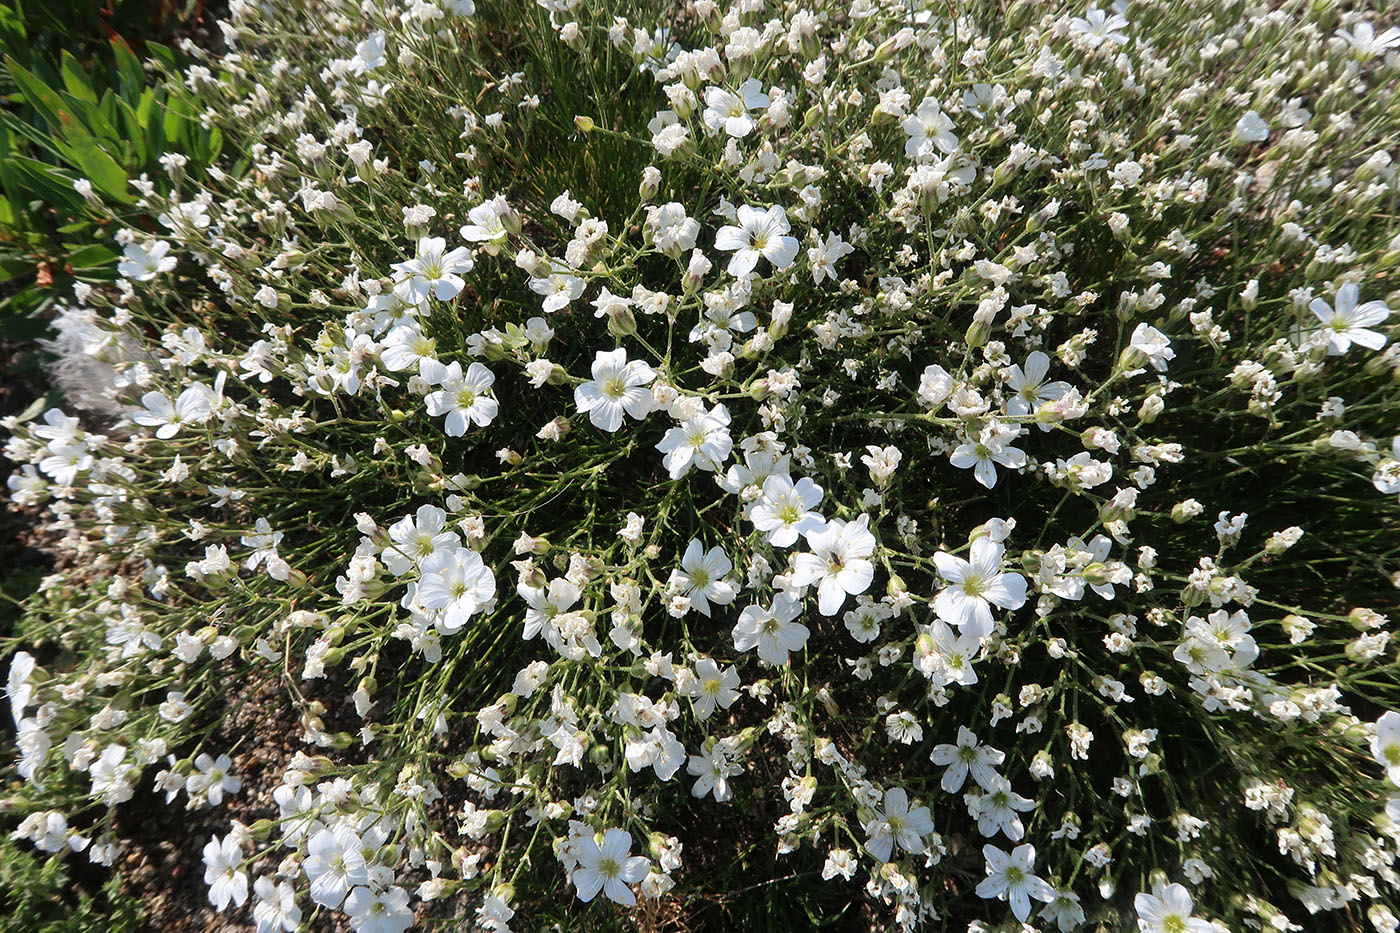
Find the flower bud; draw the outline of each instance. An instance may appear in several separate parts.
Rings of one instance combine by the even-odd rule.
[[[969,349],[976,349],[985,345],[990,337],[991,329],[989,324],[975,319],[967,330],[965,336],[965,340]]]
[[[631,309],[625,307],[614,313],[607,314],[607,328],[610,334],[619,338],[634,335],[637,331],[637,322]]]
[[[643,201],[650,201],[657,195],[661,180],[661,173],[656,167],[648,165],[643,171],[641,180],[639,184],[639,195]]]

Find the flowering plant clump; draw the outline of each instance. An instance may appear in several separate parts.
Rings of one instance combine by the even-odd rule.
[[[448,918],[497,932],[584,921],[682,929],[719,923],[792,929],[859,912],[876,928],[1232,930],[1400,929],[1400,683],[1390,624],[1400,584],[1400,300],[1399,33],[1381,12],[1321,3],[972,4],[712,2],[609,10],[574,0],[232,1],[218,52],[194,50],[180,78],[227,142],[209,171],[133,180],[136,206],[93,203],[124,256],[110,284],[79,287],[54,322],[64,403],[8,423],[13,499],[39,508],[65,562],[28,603],[7,675],[22,784],[4,803],[35,848],[110,864],[122,849],[114,814],[139,792],[192,811],[242,800],[248,820],[210,816],[203,868],[211,905],[267,932],[333,916],[377,932]],[[288,748],[264,787],[245,780],[248,712]]]

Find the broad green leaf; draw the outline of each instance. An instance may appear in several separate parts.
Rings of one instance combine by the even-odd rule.
[[[89,76],[69,51],[65,49],[61,52],[60,65],[60,70],[64,85],[68,93],[74,97],[96,104],[98,97],[91,83]]]
[[[67,148],[75,167],[92,182],[94,188],[125,204],[133,203],[135,199],[127,184],[128,177],[126,171],[92,138],[85,141],[76,141]]]
[[[117,97],[116,106],[122,126],[124,139],[131,145],[135,157],[133,163],[127,163],[139,166],[147,164],[147,147],[148,143],[146,129],[142,124],[139,115],[126,100]]]
[[[117,255],[108,247],[99,243],[85,246],[78,249],[68,255],[67,263],[75,269],[86,269],[103,268],[113,265]]]
[[[62,101],[58,94],[31,72],[21,66],[11,56],[6,56],[5,63],[10,74],[26,101],[57,131],[63,124],[60,114],[66,114]]]
[[[73,178],[54,167],[30,158],[12,155],[6,162],[6,169],[13,169],[17,177],[18,189],[25,196],[41,200],[61,213],[70,213],[80,209],[83,199],[73,188]]]
[[[157,42],[147,41],[145,45],[146,52],[152,58],[158,61],[172,72],[178,71],[178,61],[174,52],[168,47]]]
[[[125,40],[116,35],[109,41],[117,65],[119,77],[122,88],[122,96],[129,101],[134,101],[140,98],[146,85],[146,77],[139,61]]]

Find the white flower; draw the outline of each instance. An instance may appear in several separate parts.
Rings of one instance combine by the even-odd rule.
[[[194,764],[195,772],[186,778],[186,792],[192,797],[203,793],[210,804],[216,806],[222,803],[224,792],[237,793],[242,787],[241,779],[229,773],[232,766],[231,760],[227,754],[220,754],[216,760],[203,753],[196,757]]]
[[[620,829],[612,828],[604,832],[601,845],[591,835],[577,839],[573,853],[578,863],[571,876],[580,900],[588,903],[602,890],[609,899],[625,906],[636,906],[636,897],[627,885],[641,881],[649,870],[651,860],[640,856],[630,856],[631,835]]]
[[[1002,751],[979,744],[977,736],[965,726],[959,726],[956,744],[941,744],[935,747],[930,755],[930,760],[935,764],[947,767],[940,784],[947,793],[955,793],[962,789],[969,771],[980,787],[991,789],[998,776],[995,767],[1001,764],[1005,756]]]
[[[1007,402],[1007,413],[1016,416],[1033,415],[1042,403],[1062,398],[1071,387],[1068,383],[1060,381],[1046,383],[1049,367],[1049,356],[1038,349],[1027,356],[1024,366],[1011,365],[1007,385],[1015,393]],[[1042,429],[1048,431],[1052,426],[1048,424],[1041,424]]]
[[[472,208],[468,214],[469,223],[461,227],[459,232],[464,240],[481,243],[488,253],[497,253],[508,237],[509,229],[506,224],[506,219],[519,220],[503,198],[498,197]]]
[[[771,608],[752,605],[742,611],[732,633],[736,650],[745,651],[756,648],[760,659],[775,666],[785,664],[790,652],[801,650],[806,643],[809,633],[808,628],[796,621],[801,612],[801,602],[784,592],[775,595]]]
[[[1055,923],[1060,933],[1069,933],[1084,923],[1085,913],[1081,905],[1079,896],[1071,891],[1056,891],[1055,897],[1042,908],[1040,916]]]
[[[402,576],[431,556],[441,551],[454,551],[462,545],[459,534],[446,528],[447,513],[438,507],[426,504],[419,507],[413,515],[405,516],[391,525],[387,531],[391,544],[382,550],[380,558],[391,573]]]
[[[716,708],[727,709],[734,703],[738,696],[737,689],[741,682],[739,674],[732,665],[722,671],[713,659],[705,658],[696,663],[694,673],[695,678],[690,690],[694,711],[699,719],[704,720],[711,716]]]
[[[974,475],[978,482],[988,489],[995,487],[998,478],[996,468],[997,464],[1013,469],[1024,467],[1027,461],[1024,451],[1008,445],[1021,433],[1020,425],[1008,425],[992,420],[983,427],[976,440],[968,439],[958,446],[950,455],[950,461],[955,467],[974,470]]]
[[[1070,32],[1083,37],[1091,47],[1096,47],[1106,41],[1119,45],[1125,44],[1129,38],[1120,31],[1129,26],[1128,20],[1116,13],[1108,14],[1095,7],[1091,7],[1083,18],[1075,18],[1070,21]]]
[[[448,251],[444,237],[424,237],[419,240],[416,256],[412,259],[392,265],[411,303],[423,302],[431,295],[442,301],[452,300],[460,293],[465,284],[459,273],[470,272],[474,264],[467,247],[457,247]]]
[[[715,246],[718,250],[735,252],[728,266],[729,273],[737,277],[746,275],[753,271],[760,257],[765,258],[777,269],[785,269],[795,260],[799,247],[798,239],[787,235],[791,225],[782,206],[771,206],[766,211],[750,205],[741,205],[736,212],[737,225],[725,225],[716,232]]]
[[[970,811],[978,821],[979,832],[986,837],[994,836],[999,830],[1011,841],[1017,841],[1024,837],[1024,827],[1017,813],[1034,809],[1036,803],[1013,792],[1010,781],[1000,775],[995,775],[992,781],[985,785],[986,793],[981,795],[971,794],[966,795]]]
[[[692,796],[700,798],[712,793],[716,802],[724,802],[732,798],[732,791],[727,779],[743,772],[743,767],[731,761],[732,749],[728,741],[711,738],[705,741],[701,754],[690,756],[687,763],[687,773],[697,778],[691,789]]]
[[[615,432],[622,426],[625,413],[636,420],[643,420],[655,406],[651,390],[646,387],[658,376],[654,368],[639,360],[628,361],[624,348],[608,352],[598,351],[592,367],[593,380],[575,387],[575,401],[580,411],[588,413],[591,422],[603,431]]]
[[[561,310],[582,295],[586,284],[584,280],[572,274],[572,270],[566,266],[557,262],[552,264],[550,273],[543,277],[532,277],[529,283],[531,290],[544,297],[542,308],[545,313],[553,313]]]
[[[823,489],[807,478],[800,478],[795,485],[787,474],[767,476],[762,485],[762,497],[754,502],[750,509],[749,516],[756,529],[768,535],[768,542],[776,547],[785,548],[794,545],[800,536],[810,536],[826,529],[826,520],[813,510],[823,499]]]
[[[124,248],[124,257],[118,264],[118,273],[124,277],[144,282],[154,279],[157,274],[170,271],[175,268],[177,262],[175,257],[169,256],[170,244],[166,241],[158,240],[147,246],[129,242]]]
[[[386,37],[384,31],[375,31],[357,45],[355,54],[350,60],[350,65],[355,74],[360,75],[383,66],[387,61],[385,50]]]
[[[1147,358],[1156,371],[1165,372],[1167,368],[1167,362],[1174,359],[1176,355],[1167,337],[1157,329],[1145,323],[1139,323],[1130,336],[1129,349]]]
[[[624,752],[630,771],[636,772],[651,766],[659,780],[669,781],[686,759],[684,745],[664,726],[656,725],[646,733],[627,740]]]
[[[865,822],[863,827],[868,837],[865,844],[866,849],[881,862],[889,862],[895,845],[914,855],[926,851],[924,837],[933,832],[934,826],[929,809],[923,806],[910,810],[908,794],[903,788],[895,787],[887,790],[884,795],[883,807],[876,807],[872,816]]]
[[[673,258],[679,258],[684,252],[695,248],[700,228],[698,221],[687,216],[685,207],[676,201],[660,205],[648,207],[645,228],[646,235],[659,251]]]
[[[259,899],[252,912],[258,933],[295,933],[301,922],[302,912],[295,902],[295,892],[291,884],[285,881],[277,884],[266,876],[257,878],[252,888]]]
[[[1393,784],[1400,786],[1400,713],[1391,711],[1383,714],[1377,721],[1375,734],[1371,740],[1371,750],[1375,760],[1387,771],[1387,776]]]
[[[717,403],[709,413],[704,412],[668,430],[656,449],[663,453],[663,462],[673,480],[686,475],[693,466],[712,472],[717,470],[728,458],[733,448],[733,443],[728,430],[730,416],[724,405]]]
[[[959,141],[953,131],[954,126],[951,120],[941,109],[937,99],[931,96],[924,98],[915,112],[903,121],[902,128],[908,137],[905,148],[906,157],[922,160],[932,158],[937,150],[949,155],[957,150]]]
[[[1013,610],[1025,604],[1027,583],[1022,574],[1001,572],[1004,545],[982,536],[971,544],[970,561],[940,551],[933,557],[939,573],[950,584],[936,596],[934,606],[938,616],[950,625],[959,626],[967,634],[983,637],[993,632],[993,620],[990,605]]]
[[[969,686],[978,683],[978,678],[973,664],[981,649],[981,637],[969,632],[956,633],[943,619],[934,618],[930,625],[918,627],[920,637],[916,642],[916,654],[913,666],[938,686],[946,686],[950,684]]]
[[[1369,21],[1361,21],[1356,24],[1350,32],[1339,28],[1333,35],[1346,42],[1357,56],[1362,59],[1385,53],[1392,49],[1400,48],[1400,27],[1392,27],[1379,34],[1375,32],[1374,25]]]
[[[558,650],[562,644],[562,638],[555,622],[556,618],[569,610],[583,594],[578,586],[564,578],[557,578],[550,581],[547,587],[532,587],[522,582],[517,587],[517,592],[527,603],[527,607],[523,639],[530,640],[543,631],[546,642]]]
[[[415,322],[395,325],[386,335],[380,349],[380,360],[389,371],[396,372],[412,369],[421,371],[425,361],[435,360],[436,346],[434,339],[424,334],[420,326]]]
[[[409,895],[403,888],[394,886],[381,889],[359,886],[354,889],[346,900],[343,908],[349,918],[351,928],[359,933],[404,933],[413,923],[414,917],[409,905]]]
[[[668,593],[677,594],[688,597],[691,607],[710,617],[710,603],[726,605],[732,602],[737,594],[737,588],[726,577],[734,567],[722,547],[716,546],[706,552],[698,539],[691,539],[682,558],[680,569],[673,570],[667,585]]]
[[[495,596],[495,579],[491,570],[485,566],[479,554],[466,548],[436,551],[421,563],[422,575],[417,588],[417,599],[425,609],[440,610],[437,625],[442,632],[449,633],[459,630],[473,614],[485,608]]]
[[[1134,904],[1138,917],[1139,933],[1211,933],[1217,928],[1207,920],[1192,917],[1193,900],[1185,887],[1176,882],[1162,888],[1156,896],[1144,893],[1135,895]]]
[[[792,580],[794,586],[803,587],[814,584],[818,585],[818,608],[822,615],[830,616],[839,611],[847,596],[865,592],[874,579],[874,565],[869,559],[874,552],[876,540],[868,528],[869,516],[863,514],[854,522],[848,523],[838,519],[831,521],[823,531],[807,534],[810,553],[797,554]]]
[[[423,378],[431,385],[439,386],[437,390],[427,395],[424,400],[428,413],[433,416],[447,415],[443,430],[448,436],[459,437],[464,435],[469,425],[487,426],[497,416],[499,409],[498,401],[487,393],[495,380],[495,375],[480,362],[472,362],[464,375],[459,362],[444,365],[438,361],[425,359],[421,363]]]
[[[225,910],[231,903],[236,907],[241,907],[248,898],[248,881],[246,873],[240,870],[244,852],[231,832],[221,840],[215,835],[202,851],[205,868],[204,880],[209,886],[208,897],[211,904],[219,911]]]
[[[1024,923],[1030,914],[1030,897],[1048,903],[1055,899],[1055,891],[1048,883],[1034,874],[1035,848],[1028,844],[1017,846],[1010,855],[995,846],[987,845],[983,847],[987,876],[977,885],[976,894],[986,899],[1008,899],[1014,916]]]
[[[1234,131],[1237,137],[1246,142],[1262,142],[1267,140],[1270,131],[1268,125],[1256,111],[1250,110],[1245,113],[1236,124]]]
[[[155,437],[162,439],[173,438],[185,424],[201,424],[209,419],[213,412],[213,393],[203,384],[195,384],[183,390],[173,403],[163,393],[152,391],[143,395],[141,401],[145,411],[135,411],[131,416],[131,421],[143,426],[156,428]]]
[[[854,246],[845,242],[840,234],[835,232],[828,234],[824,243],[819,238],[807,251],[807,257],[811,266],[814,284],[821,284],[824,279],[837,280],[836,264],[844,257],[854,252]]]
[[[1321,298],[1313,299],[1309,307],[1321,324],[1322,331],[1327,337],[1328,355],[1342,355],[1355,343],[1373,351],[1380,351],[1388,341],[1385,335],[1369,328],[1386,321],[1392,310],[1380,300],[1373,300],[1358,306],[1359,288],[1355,283],[1347,282],[1338,289],[1335,300],[1335,308]]]
[[[136,765],[125,760],[127,751],[126,747],[119,744],[112,744],[105,748],[99,758],[92,765],[90,771],[92,796],[101,796],[104,804],[112,806],[130,800],[134,792],[132,780]]]
[[[353,886],[369,884],[369,870],[364,857],[362,841],[350,827],[342,825],[333,830],[323,829],[315,833],[308,842],[304,869],[310,881],[310,892],[314,902],[329,908],[338,908]]]
[[[931,410],[936,409],[944,403],[952,393],[955,386],[953,378],[942,366],[935,364],[926,367],[922,374],[917,392],[920,401],[923,405]]]
[[[748,78],[738,89],[737,93],[715,86],[708,87],[704,92],[705,108],[703,119],[706,127],[716,133],[722,130],[731,137],[740,138],[747,136],[757,126],[750,112],[763,110],[770,106],[771,100],[762,90],[762,86],[757,78]]]

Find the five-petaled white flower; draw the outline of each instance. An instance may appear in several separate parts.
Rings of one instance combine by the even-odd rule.
[[[419,241],[415,258],[392,265],[407,296],[413,303],[425,301],[430,295],[442,301],[452,300],[460,293],[465,283],[460,274],[471,271],[474,264],[469,251],[465,246],[446,250],[446,239],[439,237],[423,237]]]
[[[1387,320],[1392,310],[1382,301],[1374,300],[1358,305],[1359,289],[1358,284],[1347,282],[1338,289],[1333,307],[1323,298],[1314,298],[1309,307],[1321,324],[1321,329],[1327,340],[1328,355],[1343,355],[1354,343],[1373,351],[1381,350],[1388,340],[1385,335],[1370,328]]]
[[[732,137],[741,138],[752,132],[756,125],[750,111],[762,111],[770,105],[770,98],[762,92],[762,85],[757,78],[749,78],[741,84],[736,93],[717,86],[708,87],[704,92],[705,108],[703,119],[706,127],[714,133],[721,131]]]
[[[554,261],[547,276],[539,277],[532,277],[529,283],[531,290],[543,297],[542,310],[548,314],[560,311],[583,294],[586,284],[583,279],[573,274],[573,270],[564,264]]]
[[[1355,24],[1350,32],[1344,29],[1335,30],[1334,35],[1348,44],[1356,56],[1362,60],[1400,47],[1400,27],[1391,27],[1378,34],[1370,21],[1364,20]]]
[[[168,439],[175,436],[185,424],[199,424],[209,419],[213,412],[213,393],[207,386],[196,384],[183,390],[173,403],[164,393],[154,391],[144,394],[141,400],[144,410],[134,412],[130,419],[139,425],[156,428],[155,437],[162,439]]]
[[[785,269],[795,260],[799,247],[798,239],[788,235],[790,225],[783,207],[775,205],[765,210],[749,205],[737,207],[737,225],[725,225],[716,232],[715,246],[718,250],[735,252],[728,266],[729,273],[737,277],[746,275],[753,271],[760,258],[765,258],[778,270]]]
[[[971,544],[970,561],[944,552],[935,553],[934,558],[939,573],[949,584],[935,598],[934,607],[939,617],[949,624],[961,627],[964,633],[984,637],[993,631],[992,605],[1011,610],[1020,608],[1026,601],[1027,580],[1020,574],[1001,572],[1004,545],[982,536]]]
[[[1026,454],[1020,449],[1009,445],[1021,432],[1021,426],[1004,424],[992,419],[982,429],[976,439],[967,439],[950,454],[950,461],[953,466],[963,469],[971,468],[978,482],[988,489],[995,487],[998,478],[996,464],[1013,469],[1019,469],[1025,466],[1027,461]]]
[[[341,825],[333,830],[325,829],[316,832],[310,839],[307,846],[308,854],[303,866],[310,883],[310,892],[314,902],[325,907],[338,908],[353,886],[367,884],[369,880],[369,869],[364,856],[362,841],[350,826]]]
[[[704,720],[713,714],[716,708],[728,709],[738,697],[737,689],[741,683],[740,676],[732,665],[722,671],[713,659],[704,658],[695,663],[694,681],[689,692],[698,719]]]
[[[821,284],[824,279],[837,280],[836,264],[846,256],[854,252],[855,247],[844,241],[840,234],[834,232],[828,234],[824,242],[814,233],[813,235],[814,245],[807,249],[807,257],[812,270],[814,284]]]
[[[1139,893],[1135,896],[1134,904],[1138,917],[1139,933],[1210,933],[1217,928],[1209,921],[1191,916],[1193,907],[1193,900],[1185,887],[1178,882],[1163,886],[1156,894]]]
[[[923,853],[927,847],[923,838],[933,832],[934,826],[929,809],[923,805],[911,809],[907,793],[903,788],[895,787],[885,791],[883,806],[875,809],[873,815],[863,825],[868,837],[864,847],[881,862],[889,862],[895,845],[912,854]]]
[[[581,902],[590,902],[601,890],[609,899],[626,906],[634,906],[637,898],[628,886],[645,878],[651,861],[643,856],[629,856],[632,840],[630,834],[621,829],[610,828],[604,834],[600,845],[591,835],[577,839],[574,853],[578,863],[571,876]]]
[[[708,617],[711,613],[710,604],[726,605],[732,602],[737,594],[737,587],[726,577],[734,567],[722,547],[716,546],[706,552],[698,539],[692,539],[683,555],[680,569],[673,570],[667,586],[668,592],[687,597],[691,607]]]
[[[1166,371],[1168,362],[1175,359],[1176,354],[1171,345],[1170,339],[1160,331],[1144,322],[1137,325],[1131,335],[1129,345],[1129,355],[1138,354],[1133,359],[1134,365],[1139,365],[1143,357],[1159,372]]]
[[[459,363],[455,362],[445,365],[438,361],[425,359],[421,363],[423,378],[431,385],[439,386],[437,390],[428,394],[424,400],[428,413],[433,416],[447,415],[443,431],[450,437],[462,437],[470,424],[488,426],[500,409],[496,399],[487,394],[495,380],[494,374],[480,362],[472,362],[464,374]]]
[[[822,615],[831,616],[840,610],[848,595],[857,595],[866,591],[874,579],[874,565],[869,559],[874,552],[876,541],[868,526],[870,516],[863,514],[855,521],[850,523],[835,518],[821,531],[808,534],[808,543],[812,553],[797,554],[792,580],[794,586],[803,587],[814,584],[818,585],[818,608]]]
[[[173,270],[177,263],[176,258],[168,255],[171,247],[168,241],[158,240],[148,246],[129,242],[124,248],[124,257],[118,264],[118,273],[124,277],[141,282],[151,281],[157,274]]]
[[[1091,7],[1082,18],[1072,18],[1070,25],[1071,32],[1084,38],[1090,46],[1095,47],[1107,41],[1117,45],[1124,45],[1129,38],[1121,31],[1129,26],[1128,20],[1116,13],[1109,14],[1096,7]]]
[[[440,551],[457,549],[462,544],[459,535],[446,527],[447,513],[441,508],[426,504],[419,507],[413,515],[405,516],[391,525],[387,530],[391,544],[385,547],[381,553],[380,558],[391,573],[401,576],[432,555]]]
[[[955,744],[941,744],[936,746],[930,755],[930,760],[935,764],[947,767],[940,783],[943,790],[949,793],[955,793],[962,789],[969,772],[980,787],[991,788],[998,775],[995,769],[1004,759],[1004,752],[978,743],[978,736],[965,726],[960,726]]]
[[[622,426],[625,413],[636,420],[642,420],[650,413],[654,405],[654,398],[648,386],[657,376],[656,370],[646,363],[639,360],[627,361],[625,349],[620,348],[612,351],[598,351],[592,367],[593,380],[575,387],[575,400],[580,411],[588,413],[592,424],[604,431],[615,432]]]
[[[422,576],[418,583],[416,595],[419,602],[424,608],[441,611],[437,623],[439,629],[447,633],[458,631],[472,615],[486,607],[495,596],[495,578],[490,568],[486,567],[479,554],[466,548],[437,551],[421,563]]]
[[[796,621],[801,611],[801,602],[784,592],[777,593],[770,608],[752,605],[742,611],[732,633],[736,650],[745,651],[756,648],[761,661],[777,666],[786,664],[790,652],[801,650],[809,636],[809,629]]]
[[[517,592],[527,604],[523,638],[528,641],[543,632],[546,642],[557,649],[562,646],[562,638],[555,621],[560,615],[570,610],[582,595],[582,589],[565,578],[557,578],[550,581],[546,587],[535,587],[522,582],[517,587]]]
[[[663,463],[672,479],[678,479],[695,467],[712,472],[717,470],[728,458],[734,446],[728,430],[730,415],[723,404],[716,404],[708,413],[702,412],[697,416],[669,429],[655,449],[663,453]]]
[[[468,214],[469,223],[461,227],[459,232],[464,240],[480,243],[487,253],[496,254],[505,243],[509,233],[508,221],[518,228],[519,217],[502,196],[471,208]]]
[[[295,902],[295,890],[289,882],[274,883],[270,877],[262,876],[255,881],[253,889],[259,899],[252,912],[258,933],[293,933],[301,925],[302,911]]]
[[[1377,762],[1386,769],[1388,778],[1394,784],[1400,787],[1400,713],[1390,711],[1383,714],[1376,723],[1375,734],[1371,740],[1371,751]]]
[[[986,899],[1009,899],[1014,917],[1025,923],[1030,914],[1030,898],[1048,903],[1056,897],[1055,889],[1045,881],[1034,874],[1035,848],[1028,844],[1018,846],[1009,854],[994,846],[988,845],[983,847],[987,876],[977,886],[976,893]]]
[[[1249,110],[1239,120],[1234,129],[1235,135],[1241,140],[1247,142],[1262,142],[1268,139],[1270,128],[1257,111]]]
[[[246,873],[240,869],[244,853],[231,832],[221,840],[215,835],[203,850],[205,869],[204,881],[209,885],[208,898],[216,909],[222,911],[231,904],[240,908],[248,898],[248,879]]]
[[[1038,349],[1028,355],[1023,366],[1013,364],[1009,370],[1007,384],[1014,394],[1006,402],[1008,415],[1025,416],[1034,414],[1043,403],[1062,398],[1071,388],[1070,384],[1062,381],[1046,382],[1050,361],[1048,355]],[[1041,424],[1042,431],[1052,430],[1051,424]]]
[[[908,137],[905,148],[906,157],[921,160],[934,157],[936,150],[949,155],[957,150],[959,141],[955,134],[953,121],[942,111],[938,99],[930,96],[924,98],[915,112],[903,121],[902,128]]]
[[[825,529],[827,521],[813,509],[823,500],[823,489],[807,478],[801,478],[794,484],[788,475],[771,475],[762,483],[762,496],[751,505],[749,516],[756,529],[767,534],[769,543],[776,547],[785,548],[794,545],[800,536],[811,536]]]

